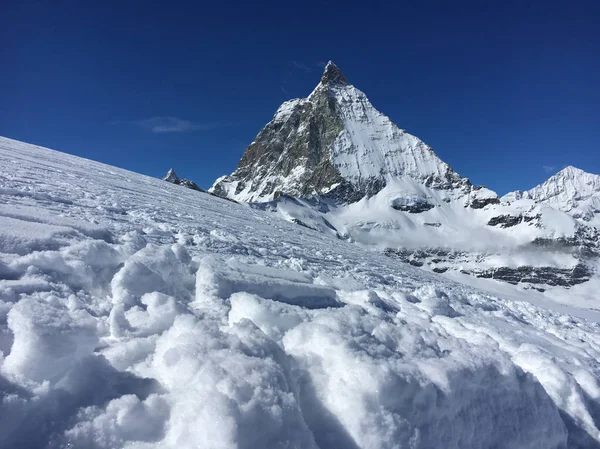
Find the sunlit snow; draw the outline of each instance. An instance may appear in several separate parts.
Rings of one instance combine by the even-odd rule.
[[[463,284],[459,275],[444,277],[406,265],[379,252],[281,219],[275,214],[109,166],[0,137],[0,426],[0,446],[8,448],[424,448],[600,448],[600,328],[595,311],[499,285],[493,294],[482,280],[467,278],[475,287]]]

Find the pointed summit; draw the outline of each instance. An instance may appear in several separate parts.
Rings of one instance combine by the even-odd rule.
[[[165,182],[166,181],[173,183],[179,183],[180,180],[173,168],[170,168],[166,175],[162,178]]]
[[[600,227],[600,186],[600,175],[589,173],[581,169],[571,166],[567,166],[541,184],[521,194],[523,198],[532,199],[537,202],[545,204],[588,222],[595,226]],[[516,199],[520,199],[517,194]]]
[[[555,176],[563,176],[571,178],[579,176],[589,175],[589,173],[585,172],[585,171],[573,166],[568,166],[557,172]]]
[[[344,85],[349,84],[347,80],[344,76],[340,69],[331,61],[329,61],[326,66],[323,74],[321,80],[321,84],[325,85],[330,84],[335,85],[333,84]]]
[[[337,66],[331,61],[326,65],[321,81],[308,97],[284,102],[278,109],[273,118],[259,133],[248,147],[232,175],[219,178],[211,188],[210,192],[242,202],[270,202],[282,193],[299,198],[323,198],[338,204],[349,204],[375,195],[388,185],[397,184],[396,180],[408,178],[429,188],[440,190],[455,190],[461,194],[471,189],[470,182],[459,175],[436,155],[428,145],[397,127],[390,119],[375,109],[364,94],[348,82]],[[483,190],[477,196],[483,198]]]

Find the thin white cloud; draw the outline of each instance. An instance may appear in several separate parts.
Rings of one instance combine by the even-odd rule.
[[[552,173],[556,171],[556,166],[552,165],[553,166],[547,165],[543,165],[542,167],[545,172],[548,173]]]
[[[291,68],[307,73],[318,71],[322,71],[326,65],[326,63],[322,61],[306,63],[301,61],[293,60],[290,63]]]
[[[230,123],[209,122],[201,123],[170,116],[156,116],[144,119],[129,121],[123,121],[113,122],[113,124],[127,124],[136,126],[145,129],[154,133],[176,133],[205,130],[208,130],[231,125]]]
[[[312,72],[313,69],[306,64],[300,61],[291,61],[290,63],[292,67],[293,67],[302,71],[307,72],[307,73]]]

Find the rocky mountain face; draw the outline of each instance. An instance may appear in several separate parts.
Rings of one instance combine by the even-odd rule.
[[[246,150],[235,171],[230,175],[219,178],[209,190],[213,194],[237,201],[251,203],[252,207],[272,212],[291,222],[350,241],[381,247],[388,256],[440,273],[452,270],[473,276],[533,287],[541,291],[548,287],[571,287],[588,281],[598,270],[600,251],[598,229],[591,226],[598,210],[599,177],[568,167],[540,186],[526,192],[514,192],[500,199],[495,192],[482,186],[475,187],[439,158],[431,148],[418,138],[401,129],[373,107],[363,92],[353,87],[335,64],[329,62],[319,83],[307,98],[288,101],[280,106],[272,119],[260,132]]]
[[[394,178],[408,177],[435,189],[459,189],[467,192],[472,188],[469,180],[460,176],[447,164],[438,158],[432,149],[418,138],[397,127],[390,119],[375,109],[363,93],[350,84],[336,65],[329,61],[318,85],[307,98],[288,101],[281,105],[272,119],[261,131],[247,149],[233,174],[218,179],[210,190],[216,194],[241,201],[260,202],[273,200],[280,193],[300,197],[319,197],[333,200],[338,204],[347,204],[378,193]]]

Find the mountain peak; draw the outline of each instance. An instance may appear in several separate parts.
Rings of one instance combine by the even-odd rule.
[[[331,60],[326,66],[320,83],[307,98],[288,101],[280,106],[272,119],[259,133],[248,147],[232,175],[219,178],[210,189],[213,193],[243,202],[269,202],[282,193],[299,198],[324,198],[339,204],[349,204],[375,195],[387,186],[410,178],[409,185],[414,182],[436,190],[456,190],[462,193],[469,190],[471,185],[468,179],[460,177],[451,167],[440,159],[423,141],[399,128],[386,116],[374,108],[364,93],[350,85],[338,67]]]
[[[587,190],[591,187],[593,191],[600,191],[600,175],[587,172],[574,166],[567,166],[548,179],[543,185],[559,183],[561,185],[567,182],[585,190]],[[587,186],[589,187],[582,187]]]
[[[570,177],[575,176],[577,176],[589,174],[583,170],[573,166],[567,166],[558,172],[556,175],[565,175]]]
[[[349,84],[347,80],[339,68],[331,61],[329,61],[326,66],[323,74],[321,80],[321,84],[325,85],[328,84],[340,84],[342,85]]]
[[[170,168],[166,175],[163,178],[163,180],[174,183],[178,183],[180,180],[173,168]]]
[[[541,184],[523,193],[522,197],[546,204],[554,208],[568,213],[574,217],[590,222],[596,226],[600,226],[600,215],[598,211],[600,207],[600,175],[587,172],[581,169],[571,166],[567,166]],[[518,199],[518,195],[514,197]]]

